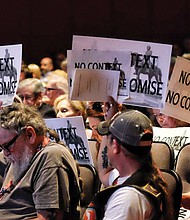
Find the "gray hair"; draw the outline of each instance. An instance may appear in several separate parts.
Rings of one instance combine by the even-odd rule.
[[[26,79],[25,79],[19,82],[18,89],[18,90],[24,88],[28,87],[32,88],[33,93],[38,94],[36,93],[41,93],[45,90],[44,89],[42,82],[39,79],[35,78],[28,78]]]
[[[3,107],[0,111],[0,126],[5,129],[13,130],[19,132],[28,126],[32,126],[37,134],[40,135],[44,135],[47,133],[48,129],[43,118],[39,112],[33,107],[28,106],[21,103],[14,103],[13,101],[13,104],[9,106],[5,107]]]

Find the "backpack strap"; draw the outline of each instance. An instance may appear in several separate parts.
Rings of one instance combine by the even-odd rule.
[[[130,186],[138,190],[146,196],[154,208],[154,217],[153,215],[152,220],[157,220],[161,219],[162,215],[163,215],[161,207],[162,202],[161,201],[161,192],[159,192],[148,183],[148,184],[144,185],[146,186],[140,187],[136,185],[132,185]],[[128,187],[130,187],[129,185]]]
[[[132,187],[138,190],[146,196],[153,205],[155,212],[154,210],[154,215],[152,219],[153,220],[157,220],[161,219],[162,213],[160,206],[161,208],[161,193],[159,192],[155,189],[148,183],[147,184],[143,186],[131,185],[124,183],[124,184],[113,186],[108,187],[105,189],[101,191],[96,194],[91,202],[87,208],[83,218],[85,220],[99,220],[103,219],[104,213],[104,208],[109,198],[114,192],[120,188],[125,187]]]

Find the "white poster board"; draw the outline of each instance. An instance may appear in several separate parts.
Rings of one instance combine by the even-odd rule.
[[[92,155],[91,154],[86,134],[83,120],[82,116],[75,116],[77,117],[72,116],[74,117],[59,118],[45,119],[46,125],[50,128],[54,130],[58,133],[60,140],[64,142],[67,147],[69,147],[74,157],[78,162],[80,164],[89,164],[93,165]]]
[[[180,207],[179,213],[178,220],[188,220],[190,217],[190,210],[186,209],[182,207]]]
[[[14,45],[0,46],[0,101],[4,102],[3,103],[2,106],[7,106],[12,104],[14,97],[16,93],[19,81],[21,69],[22,57],[22,45],[20,44],[16,44],[18,45]]]
[[[172,45],[163,44],[148,42],[115,39],[107,38],[80,36],[73,36],[72,50],[81,50],[85,49],[96,50],[131,51],[131,67],[129,85],[129,97],[124,103],[131,105],[134,105],[155,108],[163,108],[165,104],[165,100],[168,80],[169,69],[170,65]]]
[[[81,69],[77,69],[74,76],[73,81],[73,88],[70,96],[71,100],[92,101],[97,102],[95,101],[101,102],[105,101],[107,97],[108,96],[112,96],[116,101],[117,99],[118,88],[119,80],[119,71],[95,70]]]
[[[188,143],[190,143],[190,127],[183,127],[171,128],[167,128],[153,127],[153,135],[154,133],[153,140],[156,141],[161,141],[165,142],[174,149],[175,156],[176,156],[181,147]]]
[[[88,85],[85,79],[88,75],[86,74],[90,73],[88,79],[91,79],[90,84],[94,84],[94,88],[92,85],[91,88],[92,92],[87,94],[79,100],[92,101],[105,101],[107,97],[104,96],[105,92],[101,95],[101,91],[97,87],[106,90],[107,88],[107,93],[109,93],[105,95],[110,95],[120,102],[124,101],[128,97],[129,93],[129,86],[128,84],[130,76],[131,52],[127,51],[114,51],[106,50],[108,51],[92,50],[71,50],[67,51],[67,55],[68,67],[67,66],[70,89],[71,96],[74,100],[73,93],[73,88],[76,92],[79,86],[85,89],[85,88],[89,88],[89,80]],[[76,83],[73,82],[76,77],[76,73],[80,71],[80,78],[82,72],[85,77],[81,78],[81,83],[83,83],[83,86],[80,86],[79,81]],[[109,87],[113,94],[113,95],[110,94]],[[92,94],[96,95],[96,99]],[[86,95],[90,98],[87,99]],[[100,96],[97,95],[100,93]],[[92,95],[92,97],[89,96]]]
[[[161,112],[167,115],[178,119],[190,123],[190,61],[181,57],[177,57],[176,61],[168,87],[167,92],[165,108]]]

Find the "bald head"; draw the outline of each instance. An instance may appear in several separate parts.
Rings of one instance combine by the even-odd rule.
[[[48,72],[52,71],[54,67],[53,64],[53,60],[49,57],[44,57],[40,62],[40,66],[42,73],[42,74],[46,74]]]

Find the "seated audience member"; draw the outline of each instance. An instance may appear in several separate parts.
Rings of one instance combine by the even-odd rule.
[[[50,142],[50,138],[53,133],[47,127],[40,113],[33,107],[18,103],[13,103],[13,105],[7,107],[3,107],[0,111],[0,147],[9,164],[6,169],[3,184],[0,193],[0,219],[6,220],[15,219],[32,219],[47,220],[51,219],[60,220],[67,220],[74,219],[79,220],[79,214],[77,210],[80,194],[78,176],[78,172],[75,160],[70,152],[66,147],[55,142]]]
[[[108,113],[108,109],[109,109],[111,108],[109,107],[113,107],[111,109],[114,109],[112,111],[115,113],[119,111],[121,111],[129,109],[137,110],[144,114],[149,118],[151,115],[151,114],[148,108],[139,106],[136,106],[124,104],[120,104],[116,102],[113,98],[114,97],[109,96],[108,99],[109,102],[104,103],[102,106],[103,111],[105,119],[107,119],[107,117],[109,117]]]
[[[184,127],[188,127],[190,124],[186,122],[179,120],[170,116],[168,116],[164,114],[160,113],[160,109],[152,109],[153,116],[158,123],[159,126],[163,128],[169,128]]]
[[[59,69],[57,69],[53,71],[48,75],[50,76],[47,76],[47,82],[51,80],[55,79],[55,77],[60,77],[58,76],[63,77],[68,80],[68,76],[67,72],[64,71]]]
[[[42,77],[47,76],[47,74],[50,74],[48,73],[54,70],[54,68],[53,59],[49,57],[45,57],[43,58],[42,58],[40,62],[40,66]]]
[[[104,116],[103,112],[99,112],[93,109],[87,109],[86,112],[87,120],[89,128],[92,130],[91,139],[93,139],[97,141],[99,143],[101,143],[102,136],[98,134],[97,130],[98,124],[102,121],[104,121]]]
[[[100,180],[106,187],[108,186],[117,185],[114,187],[105,189],[99,192],[87,209],[83,219],[91,219],[91,214],[94,214],[93,210],[94,206],[97,207],[96,214],[102,213],[102,218],[97,217],[97,219],[106,219],[123,220],[129,219],[133,220],[158,219],[173,219],[172,215],[173,211],[171,207],[171,203],[168,194],[166,185],[152,159],[150,151],[153,139],[153,133],[151,121],[146,115],[136,110],[129,109],[116,114],[118,105],[112,101],[105,104],[107,110],[106,115],[107,121],[101,122],[98,127],[99,134],[103,135],[98,157],[98,168]],[[111,193],[111,189],[117,189]],[[142,190],[140,189],[147,189],[147,191]],[[110,192],[109,196],[106,195]]]
[[[99,152],[100,145],[102,138],[102,136],[98,134],[97,128],[100,122],[103,121],[104,121],[104,116],[103,112],[100,112],[96,110],[92,109],[87,109],[86,112],[87,120],[86,118],[86,123],[88,126],[86,125],[86,133],[89,140],[94,140],[96,144],[96,150],[97,154],[95,155],[96,163],[97,165],[98,150]],[[89,129],[92,132],[89,134]],[[91,135],[89,136],[87,135]]]
[[[66,95],[62,95],[57,98],[54,103],[54,108],[56,113],[56,117],[58,118],[62,118],[74,116],[82,116],[85,123],[86,119],[86,106],[87,106],[86,102],[82,101],[78,101],[70,100],[68,98],[68,94],[64,94]]]
[[[172,57],[182,56],[183,52],[183,50],[181,46],[182,45],[177,44],[179,43],[174,43],[172,47],[172,55],[171,53]]]
[[[64,51],[60,51],[56,53],[55,56],[55,69],[61,69],[61,64],[66,58],[66,53]]]
[[[40,80],[35,78],[30,78],[32,79],[26,79],[20,82],[18,86],[17,93],[20,98],[24,104],[31,106],[35,106],[45,119],[46,118],[52,118],[56,117],[54,109],[51,106],[47,104],[42,101],[43,96],[44,88]]]
[[[24,64],[21,68],[20,76],[19,81],[21,81],[28,78],[33,78],[32,72],[31,72],[29,68],[27,68]]]
[[[67,59],[65,59],[61,62],[60,66],[63,71],[67,72]]]
[[[28,65],[28,70],[29,68],[30,72],[32,72],[33,79],[34,78],[41,79],[41,72],[40,67],[36,64],[32,64],[34,63]]]
[[[47,78],[51,73],[54,69],[53,59],[50,57],[45,57],[41,59],[40,64],[41,75],[41,79],[40,79],[43,84],[46,84],[47,82]]]
[[[88,102],[88,109],[92,109],[96,111],[97,112],[102,112],[103,114],[103,103],[101,102],[92,102],[88,101],[87,104]]]
[[[45,86],[45,90],[43,98],[43,101],[48,104],[52,106],[54,106],[54,103],[55,99],[61,95],[67,94],[68,92],[68,82],[66,78],[61,76],[56,76],[49,78],[49,79],[46,85]]]
[[[7,163],[7,161],[4,155],[3,154],[2,150],[0,148],[0,188],[2,185],[3,179],[5,170]],[[13,100],[13,102],[18,103],[22,103],[22,101],[18,95],[16,93]],[[2,107],[2,103],[0,100],[0,109],[4,108]]]

